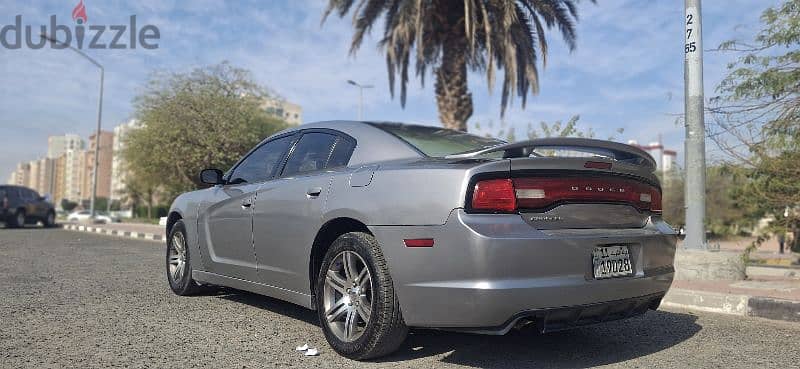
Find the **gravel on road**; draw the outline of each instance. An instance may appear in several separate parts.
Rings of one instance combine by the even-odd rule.
[[[339,356],[327,346],[314,312],[285,302],[235,290],[222,290],[213,294],[182,298],[171,294],[164,277],[164,247],[156,243],[54,229],[25,228],[0,230],[0,368],[163,368],[167,366],[225,368],[300,367],[465,367],[498,368],[542,367],[566,368],[600,366],[627,368],[682,368],[687,367],[762,368],[796,368],[800,362],[800,324],[678,310],[662,310],[629,320],[542,335],[528,329],[503,336],[484,336],[415,329],[398,353],[370,363],[358,363]],[[305,357],[294,348],[305,343],[320,350],[320,356]]]

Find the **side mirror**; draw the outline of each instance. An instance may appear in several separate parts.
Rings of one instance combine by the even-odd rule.
[[[217,185],[224,184],[223,172],[217,169],[203,169],[200,174],[200,181],[205,184],[213,185]]]

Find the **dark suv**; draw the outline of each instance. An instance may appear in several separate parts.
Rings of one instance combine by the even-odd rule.
[[[33,223],[41,221],[45,227],[51,227],[55,225],[55,210],[53,205],[35,191],[26,187],[3,185],[0,188],[0,222],[5,222],[8,227],[22,227],[26,224]]]

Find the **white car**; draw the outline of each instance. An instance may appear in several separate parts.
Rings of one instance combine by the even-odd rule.
[[[69,214],[67,218],[68,222],[86,222],[90,220],[91,216],[91,212],[87,210],[80,211],[76,211]],[[119,220],[110,216],[106,214],[100,213],[96,213],[95,218],[97,223],[109,223],[118,222]]]

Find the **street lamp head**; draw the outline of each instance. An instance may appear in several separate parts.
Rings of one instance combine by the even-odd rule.
[[[359,84],[352,80],[347,80],[347,84],[348,83],[355,86],[359,86]]]

